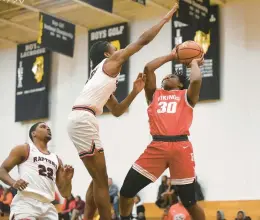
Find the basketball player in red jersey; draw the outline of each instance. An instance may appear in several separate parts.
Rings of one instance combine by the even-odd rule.
[[[175,190],[182,203],[194,220],[204,220],[205,216],[204,212],[196,202],[195,195],[195,166],[192,146],[188,139],[189,131],[192,122],[193,114],[193,108],[199,100],[200,89],[202,81],[202,77],[199,66],[203,64],[203,57],[193,60],[190,64],[191,71],[189,89],[184,89],[187,79],[180,70],[168,75],[162,80],[162,84],[160,89],[156,88],[156,81],[155,70],[164,64],[173,60],[177,60],[176,49],[170,54],[156,59],[147,64],[144,69],[146,76],[145,92],[147,101],[149,105],[148,112],[150,126],[150,130],[153,140],[144,152],[133,165],[127,174],[120,192],[120,213],[122,219],[130,219],[130,215],[133,203],[133,197],[142,189],[152,182],[156,181],[165,170],[169,167],[173,186],[176,186]]]

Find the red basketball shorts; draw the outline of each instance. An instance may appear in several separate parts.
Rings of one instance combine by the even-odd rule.
[[[192,146],[191,142],[187,141],[175,142],[171,142],[153,141],[139,158],[133,165],[132,167],[138,172],[152,181],[156,181],[167,168],[169,168],[173,186],[174,185],[184,185],[193,183],[195,176],[195,165]]]

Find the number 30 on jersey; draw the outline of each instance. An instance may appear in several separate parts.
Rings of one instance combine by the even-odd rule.
[[[170,113],[172,114],[176,113],[177,103],[178,102],[159,102],[158,104],[159,108],[157,109],[157,113]]]

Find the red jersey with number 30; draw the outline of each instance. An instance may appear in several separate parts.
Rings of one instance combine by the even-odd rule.
[[[169,91],[161,89],[157,89],[154,94],[152,103],[149,106],[147,111],[149,117],[150,131],[151,135],[173,136],[180,135],[189,135],[189,129],[192,123],[193,115],[193,109],[190,105],[187,100],[187,90],[173,90]]]

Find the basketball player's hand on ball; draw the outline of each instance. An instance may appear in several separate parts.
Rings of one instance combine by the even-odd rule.
[[[177,45],[172,51],[170,54],[171,58],[171,60],[177,60],[178,56],[177,55],[177,49],[175,48],[179,45]]]
[[[69,165],[66,165],[62,167],[62,171],[61,169],[62,174],[61,174],[63,179],[68,181],[72,180],[74,173],[74,169],[73,167]]]
[[[141,92],[145,85],[146,77],[146,75],[142,73],[139,73],[137,78],[134,82],[133,89],[133,91],[137,94]]]
[[[204,53],[201,58],[196,59],[192,60],[189,66],[190,67],[194,64],[198,64],[196,65],[201,66],[204,64]]]
[[[187,64],[183,63],[189,68],[191,68],[191,66],[196,65],[200,66],[199,67],[203,65],[204,63],[204,53],[200,58],[194,59],[189,63],[185,63]]]
[[[170,21],[174,14],[178,9],[179,7],[178,3],[175,3],[172,9],[165,15],[164,19],[166,22]]]
[[[28,183],[22,179],[17,180],[13,185],[13,189],[14,188],[18,190],[21,191],[25,189],[27,187]]]

